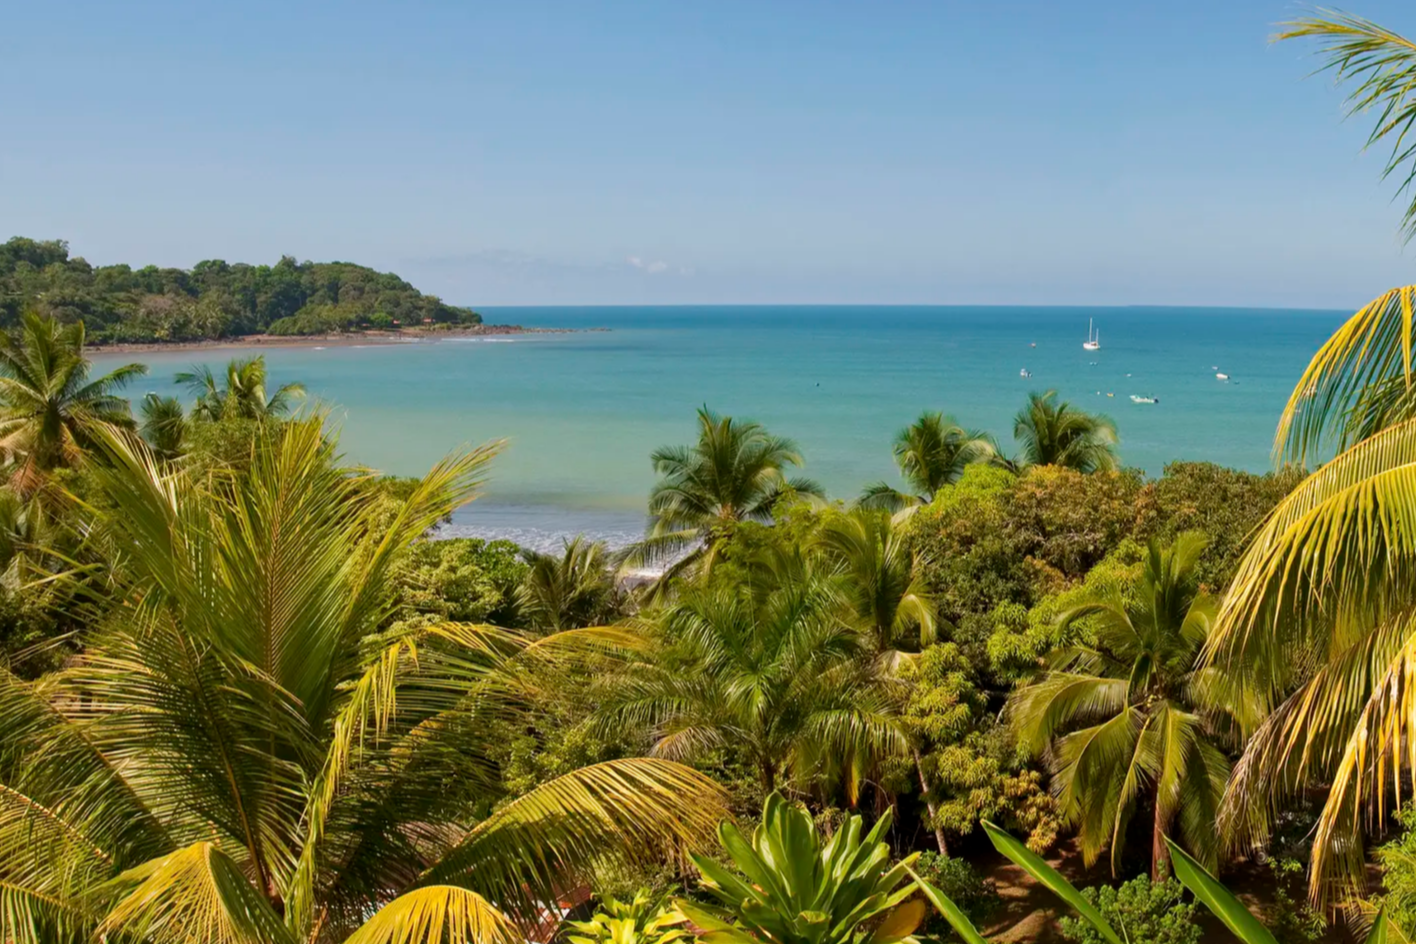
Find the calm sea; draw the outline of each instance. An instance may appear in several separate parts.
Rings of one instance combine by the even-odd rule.
[[[806,459],[806,471],[837,497],[851,497],[871,480],[897,480],[889,449],[894,433],[924,410],[944,410],[965,425],[991,430],[1010,450],[1012,417],[1029,391],[1053,389],[1082,408],[1108,413],[1118,423],[1123,461],[1156,476],[1173,459],[1206,460],[1254,471],[1266,470],[1276,417],[1301,370],[1322,341],[1346,317],[1343,312],[1198,308],[855,307],[746,307],[528,308],[483,310],[488,322],[605,330],[357,347],[271,349],[264,353],[275,382],[298,380],[334,412],[349,459],[394,473],[417,474],[458,446],[505,439],[483,498],[458,515],[455,532],[508,537],[544,549],[579,531],[621,544],[642,533],[644,500],[653,480],[647,456],[656,446],[691,441],[697,406],[752,419],[797,442]],[[97,360],[145,360],[154,372],[133,391],[171,391],[170,375],[196,362],[220,366],[233,351],[182,351]],[[1100,332],[1101,350],[1083,350],[1090,317]],[[1132,394],[1158,398],[1155,404],[1134,404]]]

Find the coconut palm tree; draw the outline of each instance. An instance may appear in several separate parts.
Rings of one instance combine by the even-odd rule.
[[[795,576],[767,587],[738,583],[727,586],[693,586],[646,628],[657,645],[644,663],[632,667],[612,683],[601,715],[607,725],[647,725],[653,734],[653,756],[688,760],[720,749],[731,752],[757,773],[764,794],[789,783],[800,789],[832,788],[843,781],[853,800],[861,777],[887,756],[903,756],[908,747],[893,703],[863,658],[870,650],[863,636],[840,619],[840,601],[828,579],[795,566],[782,566]]]
[[[194,417],[213,421],[225,418],[262,419],[287,415],[306,390],[301,383],[284,384],[268,397],[266,390],[267,372],[263,355],[244,359],[234,359],[228,362],[221,383],[208,366],[196,366],[190,371],[179,373],[174,378],[177,383],[186,387],[196,397],[191,411]]]
[[[175,397],[163,397],[151,392],[144,397],[139,406],[141,418],[138,431],[157,457],[166,461],[173,461],[182,455],[187,429],[187,422],[181,402]]]
[[[46,473],[57,467],[75,464],[98,430],[133,425],[128,402],[116,393],[135,377],[147,373],[145,365],[128,364],[93,380],[89,378],[90,365],[85,355],[85,331],[82,321],[62,327],[57,320],[31,311],[24,314],[18,335],[0,335],[0,449],[6,461],[16,465],[11,482],[24,493],[33,492]]]
[[[1048,753],[1053,766],[1054,786],[1064,818],[1077,828],[1085,860],[1090,864],[1110,845],[1114,874],[1120,865],[1126,829],[1138,805],[1148,800],[1152,809],[1153,875],[1166,857],[1165,838],[1176,825],[1186,846],[1212,866],[1216,860],[1215,821],[1230,766],[1221,748],[1228,729],[1256,721],[1258,706],[1247,707],[1220,671],[1196,669],[1196,658],[1211,632],[1217,601],[1198,590],[1195,568],[1206,542],[1202,536],[1187,532],[1166,548],[1153,539],[1129,594],[1109,590],[1081,603],[1058,617],[1063,628],[1089,617],[1089,632],[1080,643],[1054,655],[1052,670],[1012,695],[1005,712],[1022,746],[1035,754]]]
[[[596,625],[614,618],[616,592],[613,565],[603,543],[586,541],[581,535],[565,543],[562,555],[532,554],[527,557],[531,567],[517,591],[518,609],[533,627],[541,631],[558,631]]]
[[[818,536],[819,547],[855,620],[875,652],[894,663],[905,645],[917,649],[935,641],[938,621],[934,603],[920,573],[921,569],[902,527],[885,512],[859,508],[827,519]]]
[[[709,832],[723,807],[723,791],[700,774],[662,759],[629,758],[578,769],[513,798],[502,795],[492,719],[514,720],[533,693],[536,664],[575,656],[587,634],[556,634],[540,639],[468,624],[418,627],[391,621],[390,563],[436,522],[473,496],[492,448],[456,455],[435,466],[389,518],[368,479],[339,468],[319,416],[262,430],[245,471],[201,474],[159,463],[130,436],[105,440],[108,462],[93,473],[105,500],[94,508],[95,523],[124,553],[114,567],[111,613],[64,672],[28,684],[0,670],[0,939],[21,944],[107,939],[162,944],[440,941],[513,943],[515,928],[608,855],[654,856]],[[615,640],[603,630],[594,634],[597,652]]]
[[[967,430],[942,413],[927,411],[914,423],[899,432],[893,445],[893,454],[910,491],[902,492],[883,482],[867,486],[858,502],[865,507],[895,511],[929,503],[939,489],[957,481],[970,463],[994,461],[998,455],[997,446],[989,435],[979,430]]]
[[[1058,465],[1085,473],[1114,470],[1119,466],[1115,450],[1118,439],[1115,424],[1107,416],[1086,413],[1057,398],[1057,391],[1051,390],[1043,394],[1031,393],[1026,405],[1014,418],[1014,435],[1022,450],[1016,465]]]
[[[1389,290],[1353,315],[1319,350],[1298,382],[1281,416],[1275,443],[1276,460],[1303,464],[1328,459],[1275,508],[1254,536],[1226,597],[1207,655],[1214,666],[1245,678],[1277,707],[1246,745],[1227,791],[1222,812],[1222,829],[1235,843],[1258,842],[1298,792],[1322,785],[1325,801],[1313,838],[1309,897],[1323,904],[1362,880],[1364,831],[1382,820],[1417,765],[1417,694],[1417,624],[1412,593],[1417,555],[1417,430],[1413,418],[1417,377],[1414,373],[1414,286]],[[1379,115],[1370,143],[1394,141],[1387,174],[1405,169],[1410,191],[1414,102],[1414,42],[1355,17],[1333,16],[1298,21],[1280,38],[1319,37],[1328,68],[1358,84],[1349,100],[1350,111],[1372,111]],[[1402,225],[1409,240],[1414,229],[1411,202]]]
[[[646,538],[626,555],[629,565],[679,558],[665,573],[665,579],[691,568],[710,569],[722,542],[731,534],[735,524],[744,520],[770,521],[773,506],[786,492],[822,496],[822,487],[809,479],[785,476],[785,469],[802,466],[802,458],[791,440],[769,434],[760,424],[721,416],[702,407],[698,412],[699,440],[692,446],[659,448],[650,457],[659,479],[649,498],[650,524]]]

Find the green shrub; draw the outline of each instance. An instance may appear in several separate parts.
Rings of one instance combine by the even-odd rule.
[[[1371,897],[1359,913],[1366,912],[1370,918],[1383,908],[1409,940],[1417,939],[1417,831],[1413,830],[1417,822],[1417,816],[1411,806],[1398,815],[1402,828],[1399,836],[1379,846],[1375,854],[1383,875],[1383,891]]]
[[[997,906],[998,901],[992,882],[987,881],[965,860],[927,851],[922,853],[915,866],[915,870],[922,878],[942,891],[962,910],[972,923],[978,924],[987,919]],[[919,936],[945,941],[954,940],[953,933],[944,918],[932,911]]]
[[[515,591],[528,570],[516,545],[506,540],[486,541],[470,538],[417,542],[394,566],[394,580],[399,592],[397,614],[400,619],[421,618],[432,621],[487,622],[503,626],[516,625]]]
[[[1098,909],[1110,925],[1130,941],[1151,944],[1200,944],[1201,930],[1196,920],[1196,905],[1183,901],[1184,887],[1172,877],[1156,883],[1143,874],[1117,887],[1105,886],[1083,889],[1082,895]],[[1092,925],[1081,919],[1065,917],[1059,922],[1064,939],[1081,944],[1106,944],[1106,940]]]

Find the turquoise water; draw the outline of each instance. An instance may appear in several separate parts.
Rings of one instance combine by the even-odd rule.
[[[965,425],[990,429],[1010,451],[1012,417],[1029,391],[1053,389],[1082,408],[1106,412],[1118,423],[1123,461],[1154,476],[1172,459],[1206,460],[1255,471],[1268,469],[1270,444],[1279,411],[1304,365],[1345,312],[1178,308],[805,307],[529,308],[483,310],[489,322],[611,330],[355,347],[270,349],[264,353],[275,382],[298,380],[333,410],[348,458],[394,473],[418,474],[458,445],[506,439],[483,499],[458,516],[459,531],[510,536],[537,547],[581,531],[622,542],[641,532],[643,502],[653,480],[647,456],[658,445],[690,441],[697,406],[754,419],[799,443],[808,473],[837,497],[853,497],[867,481],[896,479],[889,447],[895,432],[925,409],[946,411]],[[171,374],[193,363],[223,364],[232,351],[179,351],[98,360],[145,360],[154,374],[134,391],[169,391]],[[1102,350],[1083,351],[1089,316],[1099,328]],[[1131,394],[1158,397],[1156,405],[1134,404]]]

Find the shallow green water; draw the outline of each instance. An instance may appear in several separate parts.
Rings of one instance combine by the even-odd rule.
[[[728,307],[674,308],[509,309],[485,311],[488,321],[581,328],[606,327],[605,331],[380,346],[275,349],[265,352],[274,381],[300,380],[334,411],[349,458],[391,472],[415,475],[461,444],[507,439],[484,498],[458,517],[460,530],[507,535],[540,547],[579,530],[622,542],[641,530],[643,500],[653,481],[646,456],[657,445],[689,441],[697,406],[755,419],[796,440],[807,460],[806,470],[835,496],[851,497],[868,481],[896,478],[889,447],[895,432],[925,409],[938,409],[993,432],[1011,449],[1011,418],[1029,391],[1054,388],[1083,408],[1108,412],[1120,427],[1123,461],[1155,475],[1173,459],[1205,460],[1252,470],[1267,469],[1275,420],[1303,365],[1345,315],[1339,312],[1204,309]],[[170,375],[196,361],[220,365],[232,351],[143,354],[154,375],[133,390],[171,390]],[[1090,316],[1100,329],[1102,350],[1082,349]],[[1134,404],[1131,394],[1159,398],[1155,405]]]

